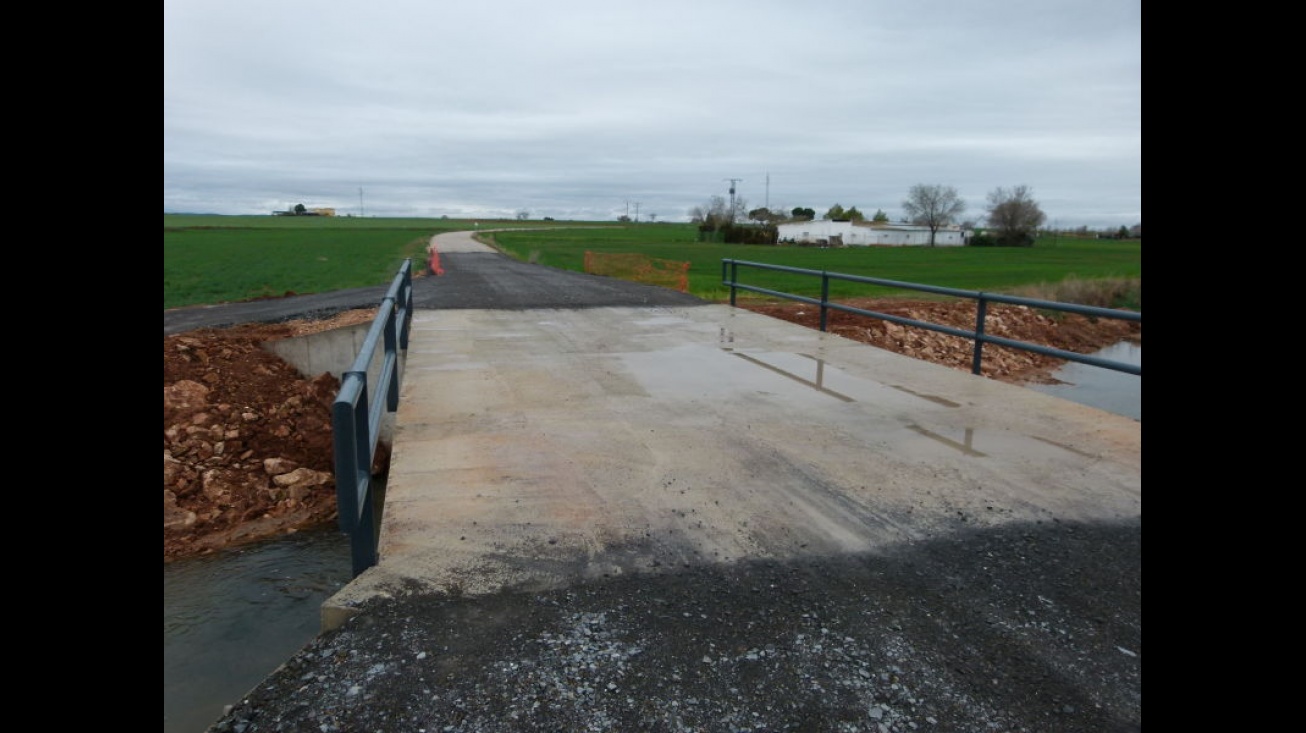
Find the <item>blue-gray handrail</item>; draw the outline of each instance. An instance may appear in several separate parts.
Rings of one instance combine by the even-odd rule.
[[[722,284],[730,288],[730,305],[736,306],[736,290],[746,290],[811,304],[820,307],[820,331],[826,331],[828,310],[832,309],[953,335],[973,340],[972,374],[981,374],[983,344],[990,343],[1053,357],[1141,376],[1141,365],[1105,359],[1037,344],[988,335],[984,331],[988,303],[996,302],[1142,323],[1141,312],[1129,311],[951,288],[862,276],[731,259],[722,259]],[[873,284],[971,299],[977,302],[976,328],[973,332],[944,325],[921,321],[829,302],[829,280],[837,280]],[[738,270],[740,266],[821,277],[821,298],[815,298],[738,283]]]
[[[372,482],[372,470],[383,414],[398,410],[401,373],[399,361],[401,353],[407,349],[412,313],[412,259],[405,261],[381,302],[378,312],[351,368],[342,374],[341,387],[332,409],[334,448],[339,528],[350,535],[353,576],[357,576],[377,563],[377,545],[379,538],[379,514]],[[368,372],[380,345],[384,348],[384,356],[373,393],[385,395],[385,400],[369,401]]]

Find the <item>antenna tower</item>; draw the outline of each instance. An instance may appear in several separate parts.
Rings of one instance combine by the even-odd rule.
[[[728,215],[729,221],[733,222],[735,218],[736,204],[736,184],[742,181],[743,179],[728,178],[723,180],[729,181],[731,185],[729,189],[730,197],[730,209]]]

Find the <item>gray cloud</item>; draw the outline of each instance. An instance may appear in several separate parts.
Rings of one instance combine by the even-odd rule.
[[[534,217],[611,219],[633,202],[662,220],[685,220],[689,209],[727,191],[731,177],[750,205],[827,207],[835,203],[898,216],[903,198],[914,183],[956,186],[977,219],[989,190],[1027,184],[1052,220],[1064,226],[1111,227],[1141,223],[1141,6],[1138,0],[942,1],[822,0],[800,4],[771,2],[643,3],[378,0],[370,3],[235,0],[218,4],[165,0],[165,211],[259,214],[301,203],[374,216],[507,217],[524,208]]]

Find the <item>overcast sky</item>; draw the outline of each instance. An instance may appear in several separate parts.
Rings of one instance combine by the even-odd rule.
[[[527,212],[531,218],[610,220],[628,212],[642,221],[686,221],[691,208],[728,195],[732,180],[748,208],[813,208],[819,215],[835,203],[899,220],[909,189],[918,183],[953,186],[968,205],[962,219],[981,220],[991,190],[1026,185],[1053,225],[1096,228],[1141,225],[1141,0],[646,0],[474,0],[270,0],[165,0],[164,212],[263,214],[295,206],[334,207],[339,215],[496,218]]]

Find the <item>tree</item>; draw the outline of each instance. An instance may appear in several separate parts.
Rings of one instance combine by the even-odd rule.
[[[813,220],[815,217],[815,212],[812,208],[796,207],[790,211],[794,220],[807,221]]]
[[[520,210],[516,213],[516,219],[519,221],[523,221],[529,219],[529,211],[524,209]]]
[[[719,195],[713,195],[710,199],[705,209],[704,224],[714,230],[719,227],[730,221],[730,207],[725,198]]]
[[[715,231],[726,225],[745,218],[747,203],[743,197],[736,198],[732,212],[730,202],[720,195],[713,195],[706,206],[697,206],[690,209],[690,217],[692,222],[700,224],[700,229],[707,231]]]
[[[889,222],[889,217],[882,209],[877,209],[875,213],[872,218],[873,221],[877,223],[885,223]]]
[[[843,218],[856,222],[865,221],[865,216],[854,206],[846,210],[845,210]]]
[[[912,224],[929,227],[930,237],[929,247],[935,246],[935,238],[938,230],[952,223],[965,209],[965,203],[960,198],[955,188],[937,184],[916,184],[910,190],[908,196],[902,205]]]
[[[714,195],[709,200],[706,206],[696,206],[690,209],[690,220],[698,226],[700,241],[719,241],[717,232],[731,223],[730,205],[724,198],[718,195]]]
[[[838,202],[831,207],[827,211],[822,218],[826,220],[841,219],[845,218],[845,212],[842,206]]]
[[[748,209],[748,200],[741,196],[737,196],[734,200],[734,207],[731,211],[729,206],[726,207],[729,214],[728,221],[732,224],[738,221],[747,221],[746,212]]]
[[[301,203],[296,204],[293,210],[296,215],[304,215],[307,210],[305,206]]]
[[[987,224],[998,246],[1032,246],[1038,229],[1046,220],[1046,216],[1026,185],[1021,185],[1008,189],[999,187],[988,193]]]

